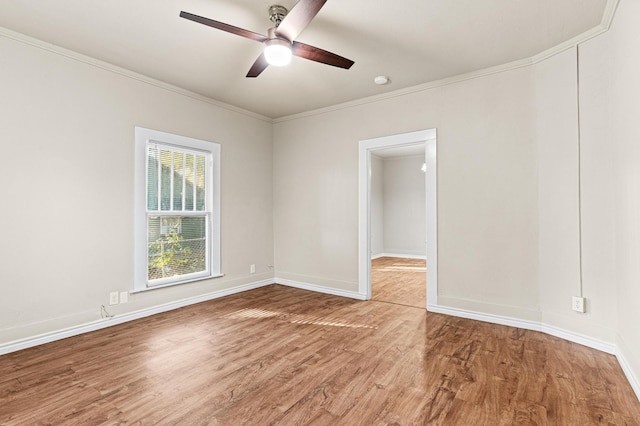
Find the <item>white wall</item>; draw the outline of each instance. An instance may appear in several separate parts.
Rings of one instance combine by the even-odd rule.
[[[637,1],[621,0],[610,31],[579,46],[536,65],[536,104],[539,174],[540,307],[544,323],[617,345],[624,365],[637,387],[640,376],[640,336],[637,331],[640,315],[635,303],[640,297],[640,227],[637,222],[640,215],[640,131],[637,123],[640,112],[640,5]],[[569,310],[567,304],[571,296],[581,294],[587,298],[587,313],[577,314]],[[578,113],[580,118],[580,148],[578,152]],[[578,77],[580,89],[578,102],[577,81]],[[580,251],[582,251],[582,266],[580,270]]]
[[[383,216],[384,248],[382,252],[393,255],[405,255],[425,257],[426,253],[425,228],[426,222],[425,174],[421,169],[425,160],[424,154],[415,156],[389,157],[383,160],[384,169]]]
[[[385,180],[384,171],[384,162],[382,157],[371,155],[371,181],[370,222],[371,232],[370,236],[371,240],[371,257],[375,258],[385,253],[384,238],[384,184]]]
[[[411,156],[381,157],[373,154],[371,160],[371,254],[373,259],[382,255],[426,257],[425,236],[425,217],[426,213],[425,186],[425,176],[421,169],[424,162],[424,155]]]
[[[607,162],[591,140],[593,115],[588,108],[581,108],[581,150],[578,149],[577,49],[573,48],[536,65],[537,100],[537,127],[539,182],[539,266],[540,308],[545,323],[611,342],[615,342],[616,312],[616,288],[610,277],[602,276],[596,280],[591,277],[601,265],[612,265],[612,251],[606,250],[595,257],[593,251],[598,243],[592,240],[592,230],[603,229],[600,221],[591,214],[594,197],[602,197],[600,184],[591,178],[593,173],[606,175]],[[570,310],[571,297],[582,295],[587,298],[587,312],[583,315]],[[588,75],[581,71],[581,84],[583,88],[591,86]],[[581,273],[580,256],[581,248],[583,252],[583,278],[581,287]],[[580,234],[580,220],[584,229],[582,241]],[[599,162],[597,169],[592,166],[594,160]],[[582,185],[578,180],[579,172],[582,176]]]
[[[600,291],[593,296],[594,309],[613,298],[617,303],[609,322],[615,325],[618,346],[634,377],[636,384],[640,384],[640,334],[637,329],[640,322],[640,310],[637,305],[640,298],[640,129],[638,122],[640,110],[640,1],[621,0],[611,30],[602,36],[585,43],[580,50],[582,138],[585,153],[583,157],[584,218],[583,222],[585,251],[585,285],[589,291],[597,286]],[[640,396],[640,386],[635,391]]]
[[[370,103],[282,120],[274,125],[274,212],[276,275],[281,278],[350,291],[358,290],[357,226],[358,198],[358,141],[371,138],[429,128],[438,128],[438,198],[439,300],[449,305],[529,318],[538,318],[537,179],[536,145],[534,138],[534,80],[531,68],[522,68]]]
[[[133,275],[133,211],[134,129],[136,125],[220,143],[222,163],[221,189],[222,267],[226,277],[131,295],[130,303],[107,308],[114,314],[121,314],[266,279],[272,279],[273,250],[272,227],[272,153],[271,122],[239,113],[5,37],[0,37],[0,135],[3,162],[0,173],[3,191],[2,224],[0,299],[0,344],[98,320],[102,303],[108,305],[110,292],[131,290]],[[249,276],[249,266],[257,264],[257,274]]]

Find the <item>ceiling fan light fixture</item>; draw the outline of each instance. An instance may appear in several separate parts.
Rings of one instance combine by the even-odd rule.
[[[291,48],[291,44],[285,40],[276,38],[274,39],[268,40],[265,42],[266,46],[264,50],[264,55],[266,60],[270,65],[277,66],[285,66],[289,64],[291,60],[292,54]]]

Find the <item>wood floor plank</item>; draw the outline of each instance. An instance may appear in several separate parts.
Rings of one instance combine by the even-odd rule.
[[[471,425],[640,425],[640,405],[614,356],[540,333],[431,313],[415,307],[377,301],[363,302],[275,285],[195,305],[0,357],[0,425],[146,425],[167,424],[204,425]]]
[[[371,261],[371,275],[372,299],[375,300],[422,308],[426,308],[426,261],[423,259],[413,259],[389,257],[380,257]]]

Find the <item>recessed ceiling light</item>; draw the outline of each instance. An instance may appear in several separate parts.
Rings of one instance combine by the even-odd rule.
[[[389,83],[390,82],[389,77],[380,75],[374,78],[374,83],[378,85],[385,85]]]

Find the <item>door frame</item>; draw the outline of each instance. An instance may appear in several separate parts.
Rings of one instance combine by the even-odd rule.
[[[426,208],[426,241],[427,269],[426,273],[427,283],[427,306],[437,304],[437,181],[436,128],[363,140],[359,141],[359,243],[358,247],[359,271],[359,293],[367,300],[371,299],[371,155],[377,150],[421,144],[425,144],[425,158],[426,170],[425,174]]]

